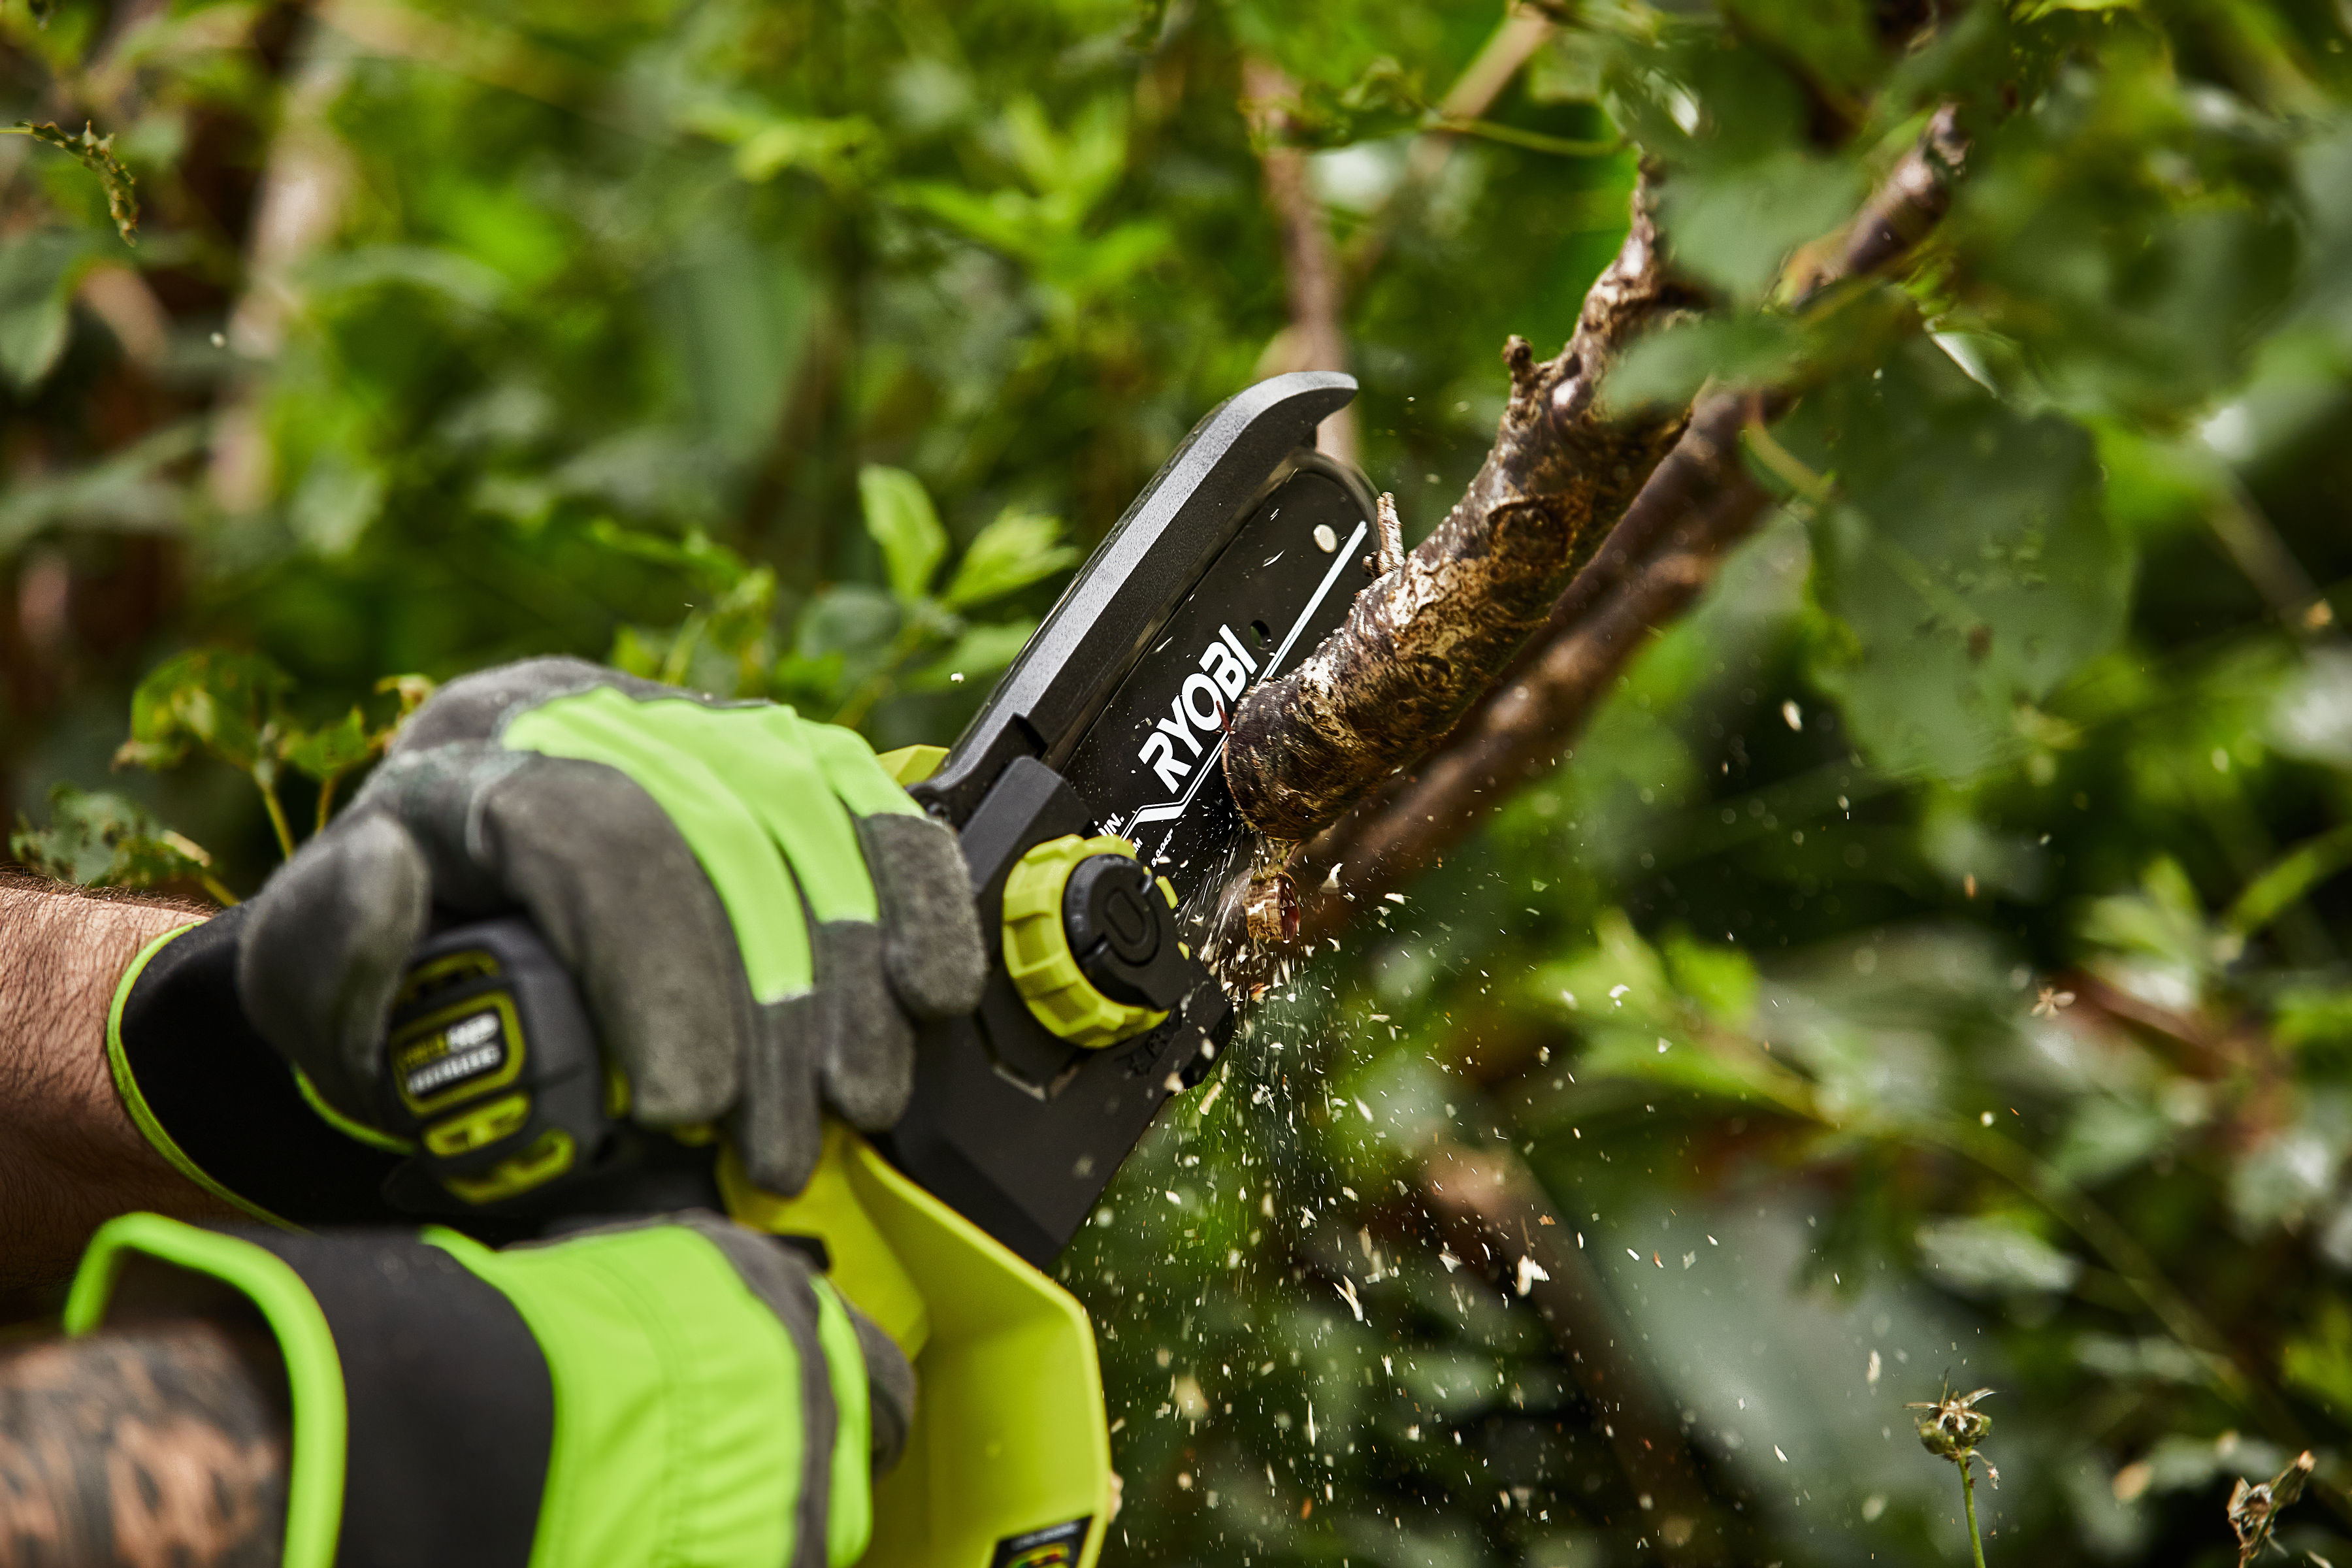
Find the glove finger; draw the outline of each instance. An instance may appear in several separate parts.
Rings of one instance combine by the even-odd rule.
[[[719,715],[687,700],[637,701],[610,687],[523,712],[507,724],[502,743],[598,769],[627,798],[625,814],[608,818],[555,806],[541,831],[548,870],[563,880],[635,885],[701,884],[713,891],[720,920],[663,932],[622,905],[605,933],[630,953],[604,974],[604,1010],[628,1015],[613,1043],[637,1094],[640,1119],[661,1124],[709,1119],[739,1097],[751,1051],[770,1048],[761,1021],[746,1004],[770,1005],[806,994],[813,981],[812,942],[798,889],[777,844],[724,765],[698,753],[706,731],[719,727]],[[670,1012],[653,976],[668,970],[670,991],[709,983],[716,967],[740,980],[725,995],[731,1026],[722,1033],[698,1035]],[[581,855],[573,836],[592,844],[627,847],[620,857]],[[756,1117],[757,1131],[774,1136],[783,1118]],[[659,843],[662,856],[640,855],[638,847]],[[762,1069],[771,1079],[782,1069],[772,1061]]]
[[[877,925],[842,921],[819,927],[817,933],[818,1065],[824,1098],[850,1124],[870,1132],[888,1128],[903,1114],[913,1083],[915,1029],[885,978],[883,934]]]
[[[952,830],[922,816],[891,815],[861,817],[857,827],[882,910],[884,969],[900,1003],[916,1017],[929,1019],[961,1016],[977,1007],[988,975],[988,962],[968,867]]]
[[[802,721],[787,708],[745,712],[678,712],[667,720],[693,731],[693,749],[729,779],[784,854],[814,925],[815,1006],[805,1014],[805,1041],[825,1102],[861,1130],[875,1131],[895,1124],[912,1089],[915,1033],[885,977],[883,935],[875,923],[881,910],[856,824],[833,788],[809,742],[823,728]],[[767,1109],[749,1119],[789,1140],[768,1154],[776,1166],[804,1172],[803,1117]]]
[[[427,751],[389,757],[365,782],[347,816],[376,809],[399,820],[428,863],[433,902],[463,914],[492,913],[511,907],[513,900],[480,854],[477,830],[479,803],[488,790],[528,760],[488,742],[458,742]]]
[[[571,758],[525,755],[485,790],[464,820],[434,819],[438,835],[459,837],[487,876],[524,909],[577,982],[604,1046],[629,1080],[632,1114],[651,1126],[673,1126],[717,1120],[735,1101],[741,1088],[741,1065],[757,1034],[755,1003],[728,908],[664,806],[616,768]]]
[[[753,1184],[766,1191],[786,1195],[796,1194],[805,1184],[822,1150],[820,1068],[821,994],[811,994],[758,1008],[758,1023],[744,1068],[743,1091],[727,1126],[733,1144]]]
[[[431,877],[426,857],[401,822],[383,807],[362,807],[303,847],[251,900],[237,954],[236,981],[241,1006],[266,1040],[306,1076],[329,1106],[368,1126],[378,1123],[377,1084],[389,1013],[410,952],[426,932],[431,912]]]
[[[883,964],[900,1003],[919,1019],[961,1016],[978,1005],[989,966],[968,868],[952,830],[927,817],[887,772],[861,738],[842,728],[803,722],[802,730],[835,795],[855,817],[862,854],[876,891],[884,932]]]
[[[470,674],[440,687],[403,725],[386,754],[394,757],[464,741],[495,740],[509,716],[554,698],[625,679],[613,670],[571,657],[550,657],[522,660]]]
[[[512,750],[600,763],[633,783],[670,823],[669,841],[683,845],[714,888],[731,926],[740,960],[755,1000],[764,1004],[803,994],[812,983],[811,941],[797,886],[777,843],[753,803],[761,791],[746,785],[725,755],[702,755],[708,731],[725,731],[720,715],[688,699],[638,702],[609,684],[605,688],[520,714],[506,726],[501,744]],[[591,825],[580,836],[590,845],[634,847],[634,842]]]

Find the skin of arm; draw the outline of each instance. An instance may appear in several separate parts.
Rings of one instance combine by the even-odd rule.
[[[264,1568],[282,1561],[291,1412],[282,1360],[257,1314],[240,1303],[222,1302],[192,1316],[184,1308],[118,1315],[117,1326],[82,1339],[45,1339],[0,1352],[0,1568]]]
[[[65,1279],[95,1227],[116,1215],[143,1209],[194,1219],[231,1217],[225,1207],[172,1168],[140,1135],[117,1094],[106,1060],[107,1017],[118,982],[141,948],[156,935],[202,918],[202,912],[184,906],[100,894],[31,879],[0,877],[0,1289],[47,1286]]]

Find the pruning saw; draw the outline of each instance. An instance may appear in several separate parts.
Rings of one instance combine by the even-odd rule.
[[[883,759],[925,809],[958,833],[982,926],[998,943],[980,1008],[922,1035],[909,1106],[897,1125],[869,1139],[833,1122],[814,1176],[791,1198],[757,1190],[724,1147],[688,1149],[607,1115],[597,1042],[573,983],[526,920],[509,916],[442,931],[417,950],[392,1023],[393,1056],[423,1031],[467,1031],[484,1099],[527,1094],[530,1112],[496,1141],[439,1155],[432,1130],[478,1109],[466,1093],[436,1093],[429,1124],[385,1086],[386,1117],[420,1149],[386,1191],[411,1211],[520,1223],[706,1205],[813,1247],[838,1287],[910,1354],[920,1394],[905,1459],[878,1487],[867,1563],[886,1568],[1091,1568],[1115,1501],[1096,1347],[1084,1309],[1044,1273],[1089,1216],[1102,1190],[1165,1105],[1204,1077],[1234,1033],[1234,1008],[1200,956],[1214,897],[1250,841],[1221,769],[1227,716],[1248,687],[1291,668],[1339,624],[1362,581],[1375,500],[1361,472],[1314,448],[1316,426],[1355,395],[1349,375],[1298,372],[1258,383],[1219,405],[1195,427],[1098,546],[953,746],[909,748]]]

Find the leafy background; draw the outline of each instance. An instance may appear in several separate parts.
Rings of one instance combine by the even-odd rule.
[[[2345,10],[2319,0],[1577,5],[1466,132],[1429,138],[1433,108],[1509,22],[1486,0],[983,0],[936,5],[59,2],[0,11],[0,79],[18,117],[110,133],[143,209],[135,249],[117,235],[101,180],[56,146],[0,139],[0,785],[24,823],[15,852],[62,875],[234,897],[320,819],[428,681],[519,654],[568,649],[714,690],[770,694],[892,743],[948,738],[1091,542],[1207,406],[1298,352],[1241,84],[1246,57],[1278,64],[1344,270],[1368,469],[1425,529],[1477,465],[1501,405],[1504,334],[1557,343],[1622,231],[1636,144],[1663,160],[1674,256],[1724,303],[1635,353],[1610,396],[1680,397],[1711,372],[1780,378],[1808,392],[1751,457],[1788,501],[1686,619],[1654,639],[1557,773],[1264,1002],[1246,1045],[1124,1172],[1064,1269],[1101,1322],[1125,1496],[1108,1561],[1472,1564],[1958,1560],[1954,1478],[1916,1446],[1903,1404],[1990,1384],[1989,1560],[2230,1563],[2229,1483],[2315,1449],[2320,1480],[2281,1532],[2298,1555],[2352,1562],[2352,660],[2330,605],[2352,567],[2352,146]],[[1792,318],[1787,256],[1832,228],[1947,98],[1974,140],[1958,204],[1911,275]],[[1537,1175],[1559,1242],[1549,1282],[1494,1268],[1445,1218],[1445,1160],[1509,1152]],[[1584,1303],[1565,1334],[1538,1284]]]

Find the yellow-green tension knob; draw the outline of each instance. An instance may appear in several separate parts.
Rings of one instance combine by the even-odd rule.
[[[1056,1037],[1086,1047],[1101,1048],[1141,1035],[1164,1022],[1167,1013],[1120,1002],[1103,994],[1087,976],[1072,950],[1064,918],[1065,896],[1073,870],[1088,858],[1108,854],[1134,858],[1134,846],[1110,835],[1088,838],[1067,835],[1033,847],[1009,875],[1003,897],[1003,945],[1008,973],[1034,1016]],[[1171,909],[1176,902],[1172,888],[1161,878],[1156,883]]]

